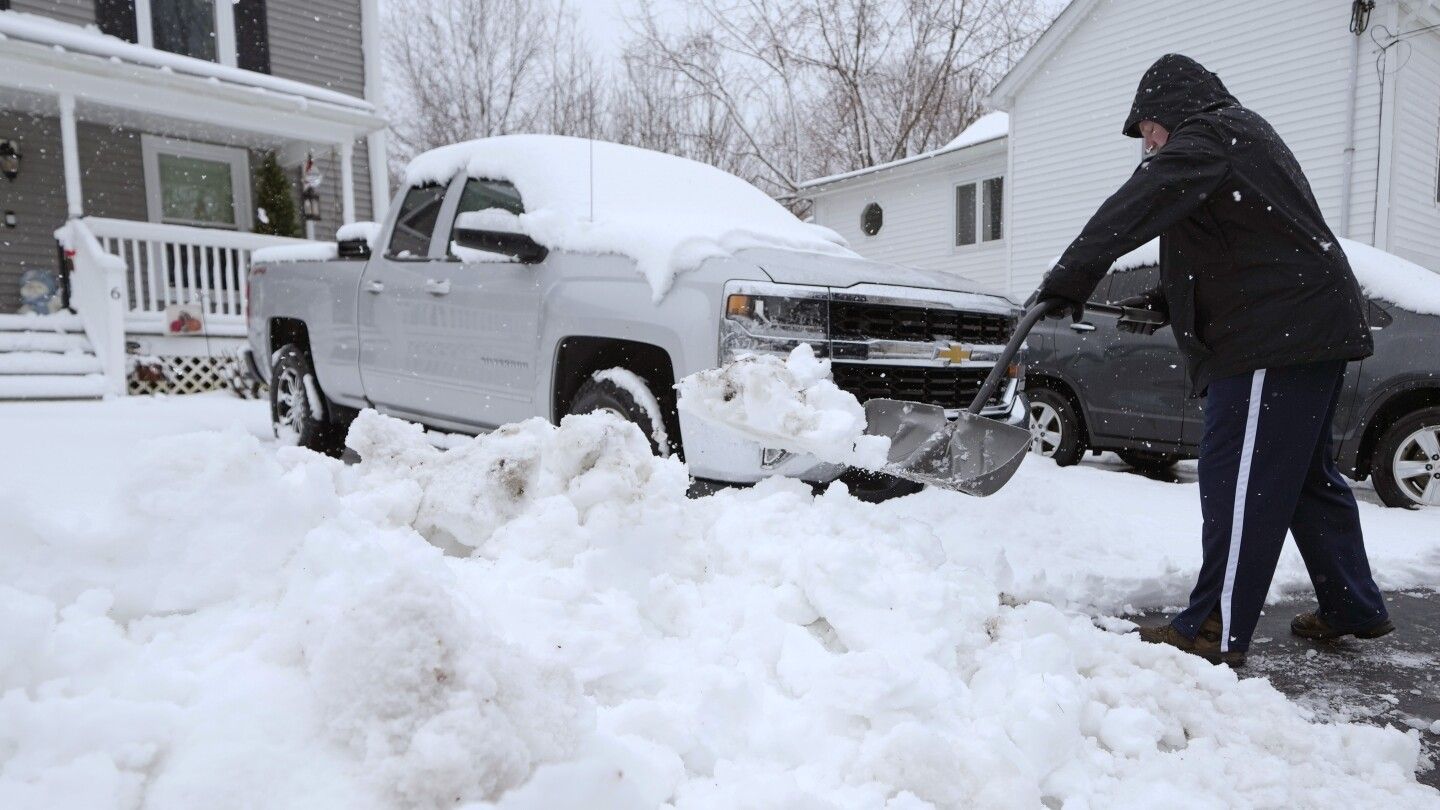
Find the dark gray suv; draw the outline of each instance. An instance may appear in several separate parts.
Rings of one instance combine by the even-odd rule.
[[[1063,465],[1078,463],[1085,451],[1113,450],[1127,463],[1140,469],[1161,469],[1197,455],[1203,428],[1203,400],[1189,397],[1188,384],[1171,328],[1147,335],[1118,331],[1115,315],[1089,311],[1081,322],[1047,319],[1032,332],[1027,359],[1026,394],[1030,401],[1033,450]],[[1350,477],[1360,481],[1373,475],[1376,492],[1386,505],[1399,507],[1440,506],[1440,316],[1418,314],[1387,301],[1370,300],[1370,323],[1375,335],[1375,355],[1349,367],[1334,423],[1338,465]],[[1157,286],[1159,268],[1153,265],[1108,274],[1091,299],[1113,303]]]

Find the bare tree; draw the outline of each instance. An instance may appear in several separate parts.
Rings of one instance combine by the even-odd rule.
[[[644,0],[636,27],[642,48],[654,66],[675,73],[725,110],[757,171],[753,178],[781,199],[790,198],[803,178],[869,166],[940,146],[978,115],[984,93],[1040,31],[1045,18],[1037,0],[687,0],[688,24],[677,32],[662,25],[654,6]]]
[[[555,24],[547,5],[526,0],[414,0],[389,4],[387,54],[394,110],[392,117],[399,155],[407,155],[459,140],[532,129],[538,122],[545,97],[547,60],[553,56]]]

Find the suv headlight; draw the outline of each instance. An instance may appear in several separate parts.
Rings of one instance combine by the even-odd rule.
[[[825,291],[797,286],[782,292],[774,289],[780,285],[749,284],[742,286],[727,285],[721,329],[719,360],[723,363],[745,353],[788,353],[801,343],[808,343],[822,356],[828,354],[829,304]]]

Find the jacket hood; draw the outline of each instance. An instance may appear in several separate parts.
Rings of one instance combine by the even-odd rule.
[[[1168,54],[1158,59],[1145,73],[1139,85],[1131,111],[1124,125],[1123,133],[1128,137],[1140,138],[1138,126],[1141,121],[1153,120],[1173,132],[1184,121],[1196,114],[1239,104],[1238,100],[1231,95],[1217,75],[1209,71],[1193,59],[1179,54]]]

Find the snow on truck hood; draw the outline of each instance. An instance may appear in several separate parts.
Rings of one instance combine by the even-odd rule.
[[[1356,241],[1340,238],[1339,242],[1363,291],[1370,297],[1378,298],[1419,314],[1440,316],[1440,274],[1390,253]],[[1113,268],[1121,271],[1159,264],[1158,238],[1117,259]]]
[[[802,222],[760,190],[733,175],[706,164],[640,148],[573,137],[542,135],[514,135],[480,139],[434,149],[412,159],[405,172],[406,184],[445,183],[457,173],[514,183],[527,209],[520,219],[527,234],[549,249],[574,252],[620,254],[634,259],[658,300],[668,291],[677,273],[696,268],[707,259],[758,246],[781,247],[844,257],[855,257],[835,231]]]

